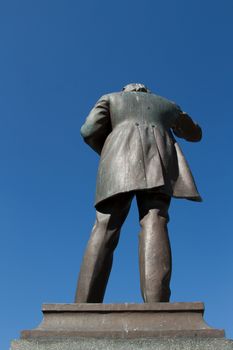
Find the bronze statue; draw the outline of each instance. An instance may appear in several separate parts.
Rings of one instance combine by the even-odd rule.
[[[108,94],[100,98],[90,113],[81,129],[81,133],[86,143],[100,155],[100,161],[97,179],[96,198],[95,204],[96,210],[96,219],[82,264],[76,293],[75,302],[82,302],[102,303],[113,260],[113,253],[118,243],[121,227],[127,217],[133,197],[136,196],[141,227],[139,249],[141,291],[144,302],[168,302],[170,297],[171,257],[170,245],[167,228],[169,206],[171,197],[184,198],[195,201],[201,200],[189,167],[171,131],[177,136],[192,142],[200,141],[202,136],[201,128],[184,112],[174,103],[164,98],[151,93],[143,84],[129,84],[120,92]]]

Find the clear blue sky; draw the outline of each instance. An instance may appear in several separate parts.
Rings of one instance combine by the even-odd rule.
[[[173,253],[172,301],[204,301],[206,306],[205,320],[212,326],[225,329],[228,337],[233,337],[233,277],[232,182],[233,174],[232,155],[233,47],[232,43],[233,25],[233,0],[213,1],[187,0],[120,0],[52,1],[11,0],[0,2],[0,238],[0,274],[1,278],[0,299],[0,350],[9,350],[10,339],[19,338],[19,330],[36,328],[41,319],[41,306],[43,302],[66,303],[73,302],[77,277],[83,253],[95,216],[93,205],[98,157],[82,140],[79,131],[91,107],[102,94],[119,90],[128,82],[143,82],[154,92],[175,101],[203,127],[203,141],[197,144],[179,141],[191,167],[204,202],[200,204],[182,200],[172,200],[169,229]],[[115,255],[115,262],[104,302],[141,302],[137,254],[137,245],[139,228],[137,210],[134,203],[123,229],[120,243]]]

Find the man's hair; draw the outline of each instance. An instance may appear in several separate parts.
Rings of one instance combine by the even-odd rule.
[[[150,91],[144,84],[136,83],[131,83],[124,86],[122,90],[125,92],[131,92],[135,91],[140,92],[145,92],[150,93]]]

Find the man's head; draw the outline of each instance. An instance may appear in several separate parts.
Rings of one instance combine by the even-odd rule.
[[[125,92],[134,92],[132,91],[141,92],[145,92],[150,93],[150,91],[144,84],[136,83],[131,83],[124,86],[122,90]]]

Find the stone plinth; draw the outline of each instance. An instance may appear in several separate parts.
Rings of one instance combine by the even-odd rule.
[[[50,337],[80,337],[113,338],[149,338],[165,336],[180,337],[224,337],[224,330],[213,329],[206,324],[203,319],[204,307],[203,303],[146,303],[144,304],[47,304],[43,305],[42,310],[44,317],[42,322],[36,329],[21,331],[21,339],[43,338]]]
[[[204,307],[203,303],[165,303],[131,304],[47,304],[43,305],[42,309],[44,317],[41,323],[36,329],[30,330],[25,330],[21,332],[21,339],[13,341],[11,345],[11,350],[153,350],[233,350],[233,341],[224,339],[224,330],[214,329],[208,326],[203,319]]]

